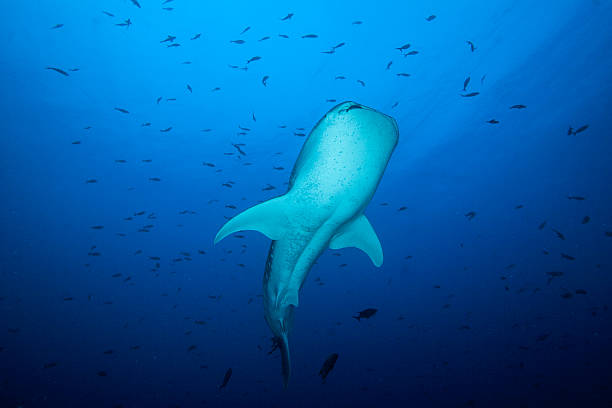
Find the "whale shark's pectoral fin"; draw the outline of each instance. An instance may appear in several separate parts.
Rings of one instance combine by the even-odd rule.
[[[373,228],[365,216],[362,214],[345,225],[340,230],[332,239],[329,246],[332,249],[339,249],[347,247],[355,247],[365,252],[370,258],[376,267],[382,266],[383,260],[383,254],[380,242]]]
[[[257,231],[265,235],[272,240],[277,240],[281,238],[288,229],[288,218],[285,204],[284,203],[284,196],[280,196],[250,208],[239,214],[231,219],[221,228],[215,237],[214,242],[215,244],[232,233],[244,230],[252,230]]]

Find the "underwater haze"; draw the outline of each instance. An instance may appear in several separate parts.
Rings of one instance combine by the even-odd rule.
[[[546,407],[612,407],[612,136],[612,2],[608,0],[372,1],[39,0],[3,2],[0,21],[0,407]],[[226,222],[249,208],[286,193],[294,164],[315,126],[331,110],[349,100],[344,116],[353,121],[365,106],[395,119],[400,136],[375,193],[364,212],[385,255],[380,268],[361,249],[328,244],[305,278],[289,334],[291,377],[283,386],[282,343],[265,313],[262,283],[271,239],[255,231],[235,232],[214,245],[215,235]],[[297,223],[321,209],[306,203]],[[375,136],[368,126],[354,126],[365,140]]]

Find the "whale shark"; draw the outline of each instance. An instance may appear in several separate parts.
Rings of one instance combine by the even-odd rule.
[[[321,118],[308,135],[293,168],[286,193],[250,208],[231,219],[219,230],[214,239],[215,244],[232,233],[245,230],[258,231],[272,240],[268,254],[263,279],[263,302],[265,319],[274,336],[275,345],[281,350],[283,385],[287,387],[291,371],[288,337],[293,324],[294,309],[299,305],[298,295],[311,268],[324,250],[356,247],[367,254],[375,266],[379,267],[383,262],[382,248],[376,233],[364,213],[378,186],[399,138],[398,126],[393,118],[366,106],[350,101],[335,106]]]

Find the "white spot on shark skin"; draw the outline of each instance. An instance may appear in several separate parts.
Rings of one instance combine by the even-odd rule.
[[[273,240],[269,253],[264,275],[263,296],[266,321],[276,337],[281,350],[284,386],[287,386],[290,374],[290,356],[287,338],[292,325],[294,307],[298,306],[298,293],[312,266],[325,249],[358,248],[365,252],[377,267],[383,264],[382,248],[374,229],[363,213],[375,192],[399,138],[399,131],[394,119],[377,111],[354,102],[344,102],[331,109],[315,126],[306,140],[293,168],[288,190],[285,194],[250,208],[230,220],[220,229],[215,238],[215,244],[232,233],[244,230],[258,231]]]

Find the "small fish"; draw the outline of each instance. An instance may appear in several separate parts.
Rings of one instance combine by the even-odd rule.
[[[582,224],[586,224],[590,221],[590,217],[588,215],[584,217],[581,222]]]
[[[487,121],[487,123],[494,124],[498,124],[499,122],[498,120],[494,119],[489,119],[491,120]]]
[[[361,80],[356,80],[358,83],[364,87],[366,86],[365,82]]]
[[[250,30],[250,28],[252,27],[248,26],[239,34],[241,35],[245,33]]]
[[[334,51],[336,50],[332,49],[327,51],[323,51],[320,53],[329,54],[333,54],[336,52]]]
[[[159,131],[165,133],[171,131],[172,129],[172,127],[167,127],[169,128],[162,129]]]
[[[186,87],[191,94],[193,92],[192,87],[188,84],[187,83]]]
[[[133,4],[139,8],[141,8],[141,7],[138,1],[136,0],[131,0]]]
[[[149,122],[145,122],[141,124],[141,127],[150,127],[151,125],[151,123]]]
[[[266,77],[265,75],[262,79],[262,82],[263,86],[267,86],[267,81],[269,78],[270,77],[266,75]]]
[[[393,61],[389,61],[386,66],[386,70],[389,70],[391,66],[393,63]]]
[[[264,41],[270,39],[270,38],[269,36],[265,36],[258,40],[259,42]]]
[[[559,239],[564,240],[565,240],[565,236],[559,231],[555,229],[552,229],[555,233]]]
[[[64,24],[60,24],[62,23],[58,24],[57,24],[51,27],[50,29],[58,29],[64,26]]]
[[[346,43],[342,42],[338,44],[337,45],[332,47],[332,49],[334,49],[335,51],[335,49],[343,47],[345,44]]]
[[[324,362],[319,372],[319,376],[321,376],[323,384],[324,383],[325,383],[326,378],[331,371],[333,369],[338,358],[338,353],[332,353]]]
[[[305,34],[307,35],[302,35],[301,39],[302,38],[304,39],[309,38],[318,38],[318,35],[314,34]]]
[[[436,17],[436,15],[431,15],[425,18],[427,22],[433,21]]]
[[[106,11],[103,11],[101,12],[110,17],[114,17],[114,14],[111,13]]]
[[[586,198],[582,196],[581,196],[569,196],[567,197],[569,200],[584,201]]]
[[[545,225],[546,227],[547,221],[543,221],[538,227],[539,231],[540,230],[544,229]]]
[[[248,59],[246,63],[248,64],[255,61],[259,60],[262,58],[259,56],[253,56],[255,57],[251,57],[249,60]]]
[[[347,78],[343,76],[342,76],[337,76],[333,79],[338,80],[343,80]]]
[[[293,17],[294,13],[288,13],[286,16],[280,19],[282,21],[290,20]]]
[[[473,97],[479,95],[479,92],[470,92],[472,93],[463,94],[459,94],[463,97]]]
[[[397,73],[396,76],[403,77],[409,77],[412,75],[408,73]]]
[[[513,105],[508,109],[524,109],[528,106],[520,104],[515,104],[517,105]]]
[[[403,57],[416,55],[420,52],[418,51],[414,50],[409,52],[403,55],[405,56]]]
[[[407,43],[401,46],[396,48],[398,50],[403,53],[403,51],[409,48],[410,48],[411,44],[409,43]]]
[[[44,69],[51,70],[52,70],[61,74],[65,76],[69,76],[69,74],[65,71],[59,68],[49,66]]]
[[[477,47],[475,46],[473,42],[468,40],[468,41],[465,42],[470,46],[471,52],[474,52],[475,51]]]
[[[201,36],[201,34],[199,33],[195,35],[191,38],[189,39],[191,40],[195,40],[200,38]]]
[[[470,77],[469,75],[464,81],[463,86],[463,91],[466,91],[466,89],[469,83],[471,78]]]
[[[575,257],[568,255],[564,253],[561,253],[561,257],[564,259],[573,261],[574,259],[575,261]]]
[[[232,368],[229,368],[226,372],[223,379],[222,383],[219,387],[219,389],[222,389],[227,386],[228,383],[232,375]]]
[[[583,289],[576,289],[575,292],[575,294],[579,294],[586,295],[587,293],[587,291]]]
[[[391,110],[392,109],[398,106],[399,102],[397,101],[391,106]]]
[[[127,18],[129,19],[126,20],[122,23],[114,24],[117,26],[126,26],[124,27],[129,28],[130,25],[132,25],[131,19]]]
[[[239,44],[244,44],[245,42],[246,41],[242,40],[238,39],[240,40],[230,40],[230,43]]]
[[[351,316],[354,318],[359,321],[363,318],[364,319],[368,319],[375,315],[377,313],[378,309],[372,308],[368,308],[358,312],[358,316]]]
[[[363,24],[363,22],[358,20],[359,21],[356,21],[352,22],[352,25],[359,25]]]
[[[473,211],[471,211],[463,215],[469,220],[472,220],[476,215],[477,213]]]
[[[166,39],[160,41],[160,43],[169,42],[175,42],[173,41],[177,38],[175,36],[169,35],[166,38]]]
[[[211,88],[211,92],[216,92],[222,89],[220,87],[216,87],[212,89]]]
[[[569,126],[567,133],[567,135],[572,135],[574,132],[573,127],[571,126]]]
[[[575,131],[573,133],[574,135],[578,135],[577,134],[582,132],[588,129],[589,125],[587,124],[588,125],[584,125],[580,127]]]
[[[289,38],[289,36],[284,34],[278,34],[279,37],[287,39]]]
[[[125,114],[129,114],[129,110],[128,112],[126,109],[115,107],[114,109],[120,112]]]
[[[173,43],[169,45],[167,45],[168,48],[173,47],[178,47],[182,44],[177,43]]]
[[[89,228],[96,230],[100,230],[104,228],[104,226],[102,225],[94,225],[96,226],[92,226]]]
[[[157,177],[153,177],[148,179],[151,181],[158,182],[162,181],[161,180],[161,179]]]

